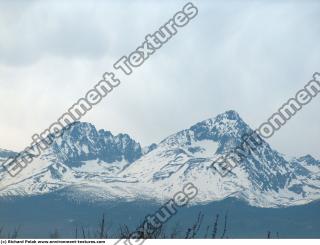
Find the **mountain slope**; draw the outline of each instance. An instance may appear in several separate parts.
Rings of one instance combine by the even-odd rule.
[[[223,178],[211,165],[217,157],[226,155],[230,150],[241,144],[242,136],[250,134],[254,131],[245,123],[235,111],[228,111],[210,119],[205,120],[166,138],[158,144],[153,144],[142,149],[138,143],[125,134],[114,136],[108,131],[101,130],[97,131],[93,125],[86,123],[77,123],[73,125],[65,132],[61,138],[57,139],[48,151],[32,163],[19,175],[14,179],[7,175],[1,176],[0,195],[4,196],[27,195],[38,195],[66,188],[69,198],[81,200],[90,198],[92,200],[118,199],[125,200],[144,199],[162,201],[169,199],[187,183],[191,182],[198,187],[199,192],[192,204],[211,202],[224,199],[228,197],[234,197],[245,201],[254,206],[265,207],[274,207],[304,204],[320,198],[320,163],[309,155],[295,159],[289,159],[271,148],[267,142],[263,142],[255,151],[239,162],[239,165]]]

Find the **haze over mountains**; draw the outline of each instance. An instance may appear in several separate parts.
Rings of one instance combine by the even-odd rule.
[[[0,167],[0,197],[7,198],[38,196],[61,191],[68,199],[91,202],[113,200],[129,201],[136,200],[162,202],[169,199],[187,183],[191,182],[198,187],[199,193],[190,205],[204,204],[221,200],[231,197],[245,201],[251,206],[264,207],[279,207],[306,204],[320,198],[320,162],[309,155],[290,159],[273,149],[266,141],[240,163],[231,173],[223,177],[210,166],[215,158],[226,154],[231,149],[240,144],[242,135],[248,134],[253,131],[241,118],[236,111],[228,111],[213,118],[205,120],[175,134],[169,136],[159,143],[144,147],[126,134],[113,135],[110,131],[98,130],[90,123],[79,122],[75,123],[65,132],[61,138],[57,138],[50,148],[37,159],[36,159],[19,174],[13,178]],[[0,162],[15,153],[9,151],[0,150]]]

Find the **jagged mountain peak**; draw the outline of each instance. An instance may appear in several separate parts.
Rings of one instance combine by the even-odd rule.
[[[229,110],[214,117],[209,119],[207,119],[195,124],[188,129],[183,130],[164,139],[160,144],[165,144],[171,146],[183,146],[190,145],[196,141],[202,141],[207,140],[215,142],[219,144],[217,152],[221,153],[226,151],[238,145],[242,142],[242,136],[250,134],[254,131],[245,123],[237,112],[233,110]]]
[[[225,117],[229,119],[230,120],[242,120],[240,116],[237,111],[233,110],[228,110],[223,113],[218,114],[215,118],[217,119],[221,118],[225,118]]]
[[[285,206],[303,204],[313,200],[319,199],[320,193],[320,166],[319,162],[309,155],[304,156],[289,162],[284,156],[271,148],[266,142],[248,156],[243,158],[235,168],[225,176],[221,176],[212,166],[213,161],[218,157],[224,156],[232,149],[241,143],[243,135],[254,132],[233,109],[211,118],[197,123],[189,128],[176,133],[166,138],[158,144],[153,144],[142,149],[139,143],[126,134],[122,133],[114,135],[109,131],[101,129],[97,130],[94,125],[84,122],[73,123],[60,138],[55,139],[50,150],[50,157],[46,156],[33,163],[16,179],[7,179],[7,175],[0,171],[0,177],[6,185],[0,191],[0,196],[11,192],[16,194],[27,193],[33,195],[45,193],[64,188],[75,188],[80,199],[93,189],[97,198],[114,198],[135,199],[143,198],[152,199],[170,198],[179,187],[190,181],[199,187],[199,193],[196,201],[200,203],[220,200],[230,196],[245,200],[255,206]]]
[[[17,153],[12,151],[0,148],[0,157],[8,157],[16,155]]]
[[[69,164],[76,162],[80,162],[97,159],[110,163],[112,162],[125,160],[131,163],[139,158],[142,154],[141,146],[127,134],[120,133],[120,134],[114,136],[111,132],[103,129],[97,130],[94,125],[86,122],[77,122],[72,124],[66,129],[64,130],[63,135],[55,140],[51,147],[53,152],[62,162],[66,162]]]
[[[320,161],[316,160],[314,157],[309,154],[306,155],[301,157],[297,159],[298,162],[302,162],[307,164],[309,165],[313,165],[317,166],[316,165],[320,166]]]
[[[229,110],[216,116],[216,117],[205,120],[196,124],[189,129],[193,130],[193,131],[201,133],[201,131],[208,133],[209,131],[210,135],[218,135],[222,136],[225,135],[234,136],[238,136],[248,132],[251,131],[249,126],[245,123],[237,112],[233,110]]]

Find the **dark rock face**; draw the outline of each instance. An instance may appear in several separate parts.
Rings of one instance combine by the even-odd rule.
[[[130,136],[126,134],[119,134],[115,136],[110,131],[101,130],[97,131],[93,124],[78,122],[73,124],[69,128],[65,130],[61,138],[56,139],[52,146],[53,151],[57,157],[69,166],[73,164],[80,163],[83,161],[98,159],[110,163],[112,162],[125,160],[131,163],[140,158],[142,154],[142,150],[140,144],[130,138]]]

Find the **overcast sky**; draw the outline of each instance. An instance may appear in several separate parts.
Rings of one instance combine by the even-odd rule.
[[[186,26],[180,29],[178,33],[130,76],[121,77],[122,84],[82,119],[114,133],[125,132],[144,145],[159,141],[171,134],[230,109],[235,109],[252,128],[256,128],[308,82],[315,71],[320,71],[320,1],[192,1],[199,9],[199,15]],[[127,55],[143,42],[145,35],[154,32],[182,8],[187,1],[21,1],[1,0],[0,5],[0,148],[20,151],[30,144],[32,135],[43,131],[94,85],[105,71],[112,71],[112,64],[122,56]],[[290,156],[298,156],[310,153],[320,159],[319,145],[320,133],[320,98],[315,98],[268,141],[275,149]]]

